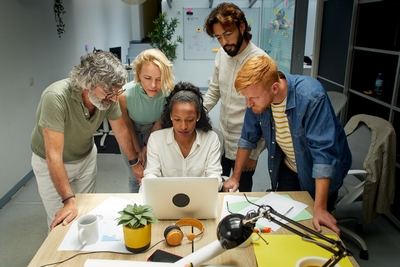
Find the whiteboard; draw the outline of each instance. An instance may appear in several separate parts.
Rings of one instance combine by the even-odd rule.
[[[184,60],[189,60],[214,59],[216,54],[221,46],[217,40],[208,36],[206,32],[203,29],[205,20],[211,11],[213,9],[207,8],[187,8],[183,7],[183,27],[184,29],[183,34],[184,44],[183,42],[184,50]],[[249,25],[251,26],[252,42],[257,45],[259,44],[260,8],[241,8],[245,15]]]

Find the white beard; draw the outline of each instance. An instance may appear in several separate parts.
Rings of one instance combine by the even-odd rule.
[[[94,106],[100,110],[107,110],[110,106],[110,104],[107,105],[103,104],[103,100],[98,98],[93,92],[89,91],[88,92],[88,97],[90,101]]]

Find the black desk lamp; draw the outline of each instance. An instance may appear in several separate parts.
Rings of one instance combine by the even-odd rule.
[[[257,205],[253,203],[251,204],[258,206],[258,211],[249,212],[246,216],[234,213],[223,218],[218,225],[217,230],[217,240],[176,262],[173,266],[186,266],[181,264],[190,262],[196,267],[202,264],[227,250],[239,246],[249,238],[253,232],[256,223],[258,219],[265,218],[298,235],[305,241],[313,243],[327,250],[333,254],[322,267],[334,267],[342,258],[353,254],[347,248],[343,242],[335,239],[329,238],[275,211],[271,206],[265,205]],[[272,214],[284,220],[307,232],[304,233],[274,218]]]

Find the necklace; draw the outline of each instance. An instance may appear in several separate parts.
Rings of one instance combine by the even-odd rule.
[[[192,139],[190,141],[187,146],[185,146],[182,144],[177,140],[176,140],[181,150],[185,151],[185,153],[191,148],[196,138],[196,134],[194,134]]]

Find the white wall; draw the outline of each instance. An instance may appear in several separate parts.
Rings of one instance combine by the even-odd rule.
[[[41,93],[48,85],[57,80],[67,77],[73,66],[79,63],[79,57],[85,53],[84,46],[89,45],[91,50],[95,47],[99,49],[107,50],[111,47],[122,46],[122,57],[126,56],[130,40],[141,38],[139,28],[138,13],[138,6],[128,5],[118,0],[73,0],[63,1],[66,12],[62,17],[65,24],[65,32],[60,39],[57,33],[53,10],[54,0],[0,0],[0,32],[1,36],[0,49],[0,135],[1,139],[0,160],[0,208],[8,199],[10,194],[31,170],[30,158],[31,156],[30,137],[35,121],[35,114]],[[29,79],[33,79],[33,85],[29,86]]]

